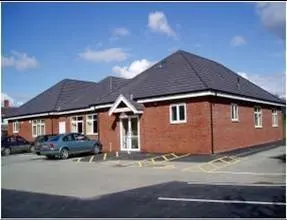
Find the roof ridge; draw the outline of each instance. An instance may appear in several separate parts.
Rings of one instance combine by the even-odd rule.
[[[234,76],[239,77],[247,81],[258,88],[271,95],[277,99],[278,99],[278,102],[280,98],[279,98],[275,95],[261,87],[257,85],[248,79],[247,79],[243,77],[226,66],[221,63],[218,62],[214,60],[212,60],[208,58],[202,57],[196,54],[195,54],[181,50],[180,52],[187,53],[200,59],[204,59],[217,65],[219,65],[227,69],[232,73],[230,74],[236,75]]]
[[[57,107],[59,101],[61,96],[61,92],[62,93],[65,86],[67,82],[67,80],[64,80],[63,84],[60,89],[59,93],[56,100],[53,110],[56,110],[57,111],[56,107]]]
[[[65,78],[67,79],[63,79],[63,81],[68,81],[66,80],[73,81],[81,82],[88,83],[98,83],[94,81],[83,80],[75,79]]]
[[[181,51],[178,51],[181,56],[185,59],[188,64],[193,70],[200,80],[208,90],[209,87],[205,81],[204,83],[204,79],[203,81],[201,77],[199,74],[192,65],[189,61],[185,56],[183,51],[179,50]]]

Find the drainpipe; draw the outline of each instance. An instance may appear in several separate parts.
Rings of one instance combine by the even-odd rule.
[[[213,129],[213,111],[212,107],[213,103],[212,102],[212,98],[211,98],[209,103],[210,105],[210,120],[211,136],[211,153],[214,154],[214,144]]]
[[[52,123],[52,127],[51,134],[53,134],[53,116],[51,119]]]

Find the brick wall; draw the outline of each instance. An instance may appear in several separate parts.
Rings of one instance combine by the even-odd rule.
[[[32,135],[32,120],[37,120],[41,119],[44,120],[45,124],[45,133],[48,134],[53,134],[51,133],[58,134],[59,132],[59,122],[66,122],[66,132],[71,132],[71,119],[70,121],[71,116],[84,116],[84,130],[85,132],[86,120],[86,114],[88,113],[81,113],[79,114],[68,115],[60,116],[53,116],[38,118],[34,118],[21,120],[19,121],[20,125],[20,128],[18,133],[14,133],[21,136],[30,141],[34,141],[34,137]],[[8,135],[12,135],[13,133],[13,121],[9,121],[8,126]],[[99,137],[96,135],[86,135],[90,138],[92,139],[96,139]]]
[[[104,111],[102,111],[98,113],[99,125],[99,139],[103,145],[103,150],[104,152],[115,151],[120,151],[120,136],[119,119],[117,115],[113,115],[109,116],[108,114],[108,110]]]
[[[261,105],[263,112],[263,128],[254,128],[254,114],[253,110],[254,104],[242,102],[236,102],[233,100],[201,97],[169,102],[162,102],[145,104],[144,113],[139,117],[140,131],[140,148],[142,152],[156,152],[165,153],[169,152],[184,153],[203,154],[212,153],[212,134],[213,136],[213,146],[214,152],[219,152],[280,140],[283,138],[283,134],[281,113],[278,108],[279,127],[276,128],[272,127],[272,118],[271,107]],[[120,134],[119,119],[118,115],[108,116],[108,108],[98,112],[98,122],[99,138],[104,147],[104,151],[120,151]],[[187,122],[180,124],[170,124],[169,117],[169,104],[181,103],[185,102],[187,107]],[[70,132],[71,128],[70,115],[51,118],[44,118],[46,126],[46,134],[55,133],[59,133],[59,121],[66,121],[66,132]],[[30,141],[34,139],[32,136],[32,125],[29,121],[34,119],[20,121],[20,130],[19,134]],[[231,122],[231,103],[236,103],[239,107],[239,122]],[[210,107],[212,101],[213,116],[213,132],[211,132]],[[12,133],[12,122],[9,122],[8,131],[10,136]],[[97,135],[90,135],[91,139],[97,139]],[[79,116],[85,116],[86,112],[79,114],[73,114]],[[86,116],[84,117],[84,129],[85,125]]]
[[[200,97],[187,100],[182,100],[170,102],[160,102],[156,104],[150,104],[146,105],[140,122],[141,130],[141,150],[148,152],[159,152],[163,153],[167,152],[188,153],[200,154],[207,153],[211,153],[211,141],[210,118],[210,113],[209,102]],[[187,112],[187,122],[180,124],[170,124],[169,108],[170,104],[182,103],[186,102]]]
[[[213,105],[212,103],[213,113],[213,119],[214,151],[217,152],[232,150],[232,149],[245,147],[260,144],[266,143],[282,139],[283,137],[282,120],[280,108],[278,110],[278,127],[272,127],[272,107],[264,105],[260,105],[262,109],[263,128],[255,128],[254,123],[254,104],[231,100],[223,99],[213,99]],[[231,103],[237,103],[239,110],[239,122],[231,122]]]

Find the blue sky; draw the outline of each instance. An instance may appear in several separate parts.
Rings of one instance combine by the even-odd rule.
[[[109,75],[132,77],[178,49],[185,50],[212,59],[221,63],[274,93],[285,95],[285,8],[284,3],[162,3],[93,3],[2,3],[2,98],[10,98],[14,104],[18,105],[28,100],[64,78],[98,81]]]

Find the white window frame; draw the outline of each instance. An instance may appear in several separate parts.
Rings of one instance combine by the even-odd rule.
[[[13,124],[13,133],[19,133],[20,128],[20,124],[19,121],[14,121]]]
[[[40,135],[44,135],[46,134],[45,121],[46,120],[40,119],[34,119],[36,120],[32,120],[32,136],[35,137],[36,137]],[[34,133],[33,128],[36,127],[36,133]],[[43,125],[43,132],[41,132],[41,128]]]
[[[89,132],[87,131],[88,125],[88,123],[92,123],[92,131],[93,131],[94,126],[93,125],[94,122],[98,123],[98,119],[97,114],[90,114],[86,115],[86,128],[85,126],[86,130],[86,135],[97,135],[98,133],[99,132],[93,133],[95,132]],[[93,119],[89,119],[89,116],[93,117],[91,118]],[[96,116],[96,119],[94,119],[94,116]],[[98,130],[98,126],[97,124],[97,128]]]
[[[179,104],[174,104],[170,105],[169,111],[170,119],[170,124],[175,124],[186,123],[187,121],[187,110],[186,103],[177,103]],[[182,106],[184,107],[184,116],[185,116],[184,120],[180,120],[179,117],[180,119],[179,115],[180,117],[180,113],[179,109],[181,105]],[[173,115],[172,112],[172,108],[175,107],[176,107],[176,120],[173,120],[172,115]]]
[[[231,121],[236,122],[240,121],[239,120],[239,108],[237,104],[233,103],[231,103]],[[232,116],[233,110],[235,114],[233,115],[235,116],[237,116],[233,118]]]
[[[272,109],[272,127],[278,127],[278,123],[279,125],[278,120],[278,110],[276,109]],[[274,120],[275,118],[276,116],[276,120]],[[277,123],[274,123],[275,122]]]
[[[82,129],[82,133],[80,134],[84,134],[85,133],[85,129],[84,116],[82,115],[79,115],[75,116],[71,116],[71,132],[81,133],[79,132],[78,131],[78,123],[81,122],[82,122],[82,127],[83,125]],[[76,127],[76,131],[73,130],[73,124],[77,125],[74,127]],[[82,120],[77,119],[80,117],[82,117]]]
[[[261,106],[254,106],[254,122],[255,128],[262,128],[263,126],[263,112]],[[256,115],[260,115],[260,120],[258,120],[262,123],[258,125],[256,123],[255,117],[256,119]],[[260,111],[257,110],[260,109]]]

